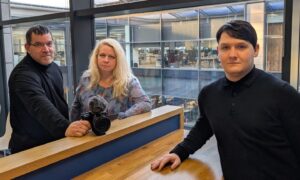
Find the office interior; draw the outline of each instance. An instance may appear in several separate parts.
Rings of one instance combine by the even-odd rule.
[[[289,82],[299,91],[299,50],[293,44],[299,44],[299,31],[292,29],[295,25],[299,24],[299,15],[288,8],[292,5],[293,1],[276,0],[260,1],[220,1],[216,2],[202,1],[172,1],[173,5],[167,1],[156,2],[146,1],[70,1],[63,1],[60,6],[48,5],[41,5],[36,3],[28,4],[12,0],[1,1],[1,97],[1,127],[0,134],[3,135],[5,131],[6,116],[9,111],[9,103],[7,85],[7,80],[13,68],[27,54],[24,47],[26,30],[32,25],[37,24],[47,25],[52,30],[56,52],[55,61],[60,67],[64,76],[64,83],[65,97],[70,106],[74,96],[74,90],[81,74],[87,68],[89,55],[95,43],[100,40],[107,37],[114,38],[121,42],[126,52],[127,59],[134,73],[139,79],[144,89],[151,99],[154,108],[167,104],[182,106],[185,112],[185,127],[190,128],[196,120],[198,115],[197,98],[199,91],[206,85],[223,76],[223,71],[217,56],[215,34],[217,29],[226,22],[235,19],[240,19],[250,21],[256,29],[261,50],[259,56],[255,60],[255,66]]]
[[[83,71],[87,69],[90,54],[96,42],[107,37],[115,38],[121,43],[126,53],[127,60],[146,93],[151,99],[153,109],[166,105],[173,105],[183,107],[184,113],[184,128],[189,129],[193,126],[199,114],[197,99],[200,90],[206,85],[223,76],[224,72],[220,64],[216,50],[217,43],[215,37],[216,32],[219,27],[228,21],[238,19],[249,21],[256,29],[261,50],[259,55],[255,60],[255,66],[268,72],[275,76],[288,82],[300,92],[299,68],[300,52],[299,44],[300,16],[296,9],[300,4],[298,0],[221,0],[217,1],[207,0],[162,0],[158,1],[142,0],[62,0],[57,3],[44,4],[36,1],[31,3],[19,0],[1,0],[0,9],[0,40],[1,44],[0,53],[0,100],[1,106],[0,137],[6,133],[6,122],[9,111],[9,103],[7,81],[12,70],[22,59],[27,54],[24,47],[25,41],[25,33],[29,27],[35,24],[47,25],[52,32],[56,53],[54,62],[59,65],[63,73],[65,98],[70,106],[73,100],[76,86]]]
[[[24,46],[26,30],[33,24],[43,24],[49,26],[53,34],[56,52],[55,61],[61,68],[64,76],[65,97],[70,105],[74,95],[74,89],[83,70],[87,69],[89,55],[94,44],[103,38],[110,37],[117,39],[121,42],[126,52],[128,62],[152,101],[154,108],[167,104],[183,106],[185,111],[185,122],[187,127],[191,127],[197,118],[198,114],[197,101],[197,96],[202,87],[223,76],[223,71],[217,56],[215,35],[216,31],[223,23],[235,19],[242,19],[251,22],[258,32],[258,41],[262,50],[255,62],[256,67],[266,70],[276,76],[292,83],[295,88],[299,89],[298,66],[292,66],[293,62],[292,55],[298,52],[288,52],[289,48],[284,52],[285,46],[289,45],[286,39],[292,39],[291,35],[283,34],[289,32],[291,20],[284,22],[288,15],[287,2],[280,0],[272,1],[244,1],[234,2],[226,1],[208,5],[208,3],[200,2],[181,3],[177,0],[174,5],[177,8],[169,7],[161,1],[162,5],[149,3],[148,7],[143,7],[143,3],[139,7],[125,13],[126,7],[136,2],[95,1],[91,7],[89,3],[70,1],[64,1],[61,7],[54,7],[49,5],[27,4],[11,1],[1,1],[1,36],[2,40],[1,57],[1,108],[1,134],[3,135],[7,113],[9,112],[9,101],[7,97],[7,80],[13,68],[26,54]],[[82,34],[90,49],[83,50],[82,43],[75,44],[81,40],[75,34]],[[82,28],[79,23],[86,23],[88,31]],[[76,22],[77,18],[86,18],[86,22]],[[148,9],[143,13],[138,13],[144,9]],[[89,12],[88,8],[92,8],[93,11]],[[285,58],[290,54],[290,59]],[[299,61],[296,56],[294,61]],[[167,10],[161,10],[161,6]],[[92,21],[87,19],[93,17]]]

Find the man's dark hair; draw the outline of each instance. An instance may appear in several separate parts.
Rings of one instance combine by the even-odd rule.
[[[216,34],[218,44],[222,34],[222,33],[226,32],[229,36],[237,39],[241,39],[250,42],[254,48],[254,50],[257,44],[257,35],[255,30],[251,24],[249,22],[240,20],[234,20],[227,23],[220,27],[220,28]]]
[[[41,25],[36,25],[34,26],[33,26],[29,29],[28,30],[26,33],[26,43],[29,44],[30,44],[32,39],[31,37],[33,33],[37,35],[40,35],[49,34],[49,32],[52,38],[52,35],[50,31],[48,28],[48,27]]]

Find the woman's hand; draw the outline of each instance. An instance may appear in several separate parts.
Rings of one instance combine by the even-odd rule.
[[[118,115],[117,119],[118,118],[119,119],[123,119],[127,117],[125,113],[123,112],[119,112]]]

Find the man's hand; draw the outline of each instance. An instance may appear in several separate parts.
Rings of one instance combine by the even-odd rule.
[[[78,137],[86,135],[91,128],[91,123],[90,125],[89,121],[83,120],[78,120],[80,121],[75,121],[71,123],[68,127],[65,132],[65,136],[74,137]]]
[[[174,153],[170,153],[172,154],[167,154],[158,159],[151,163],[151,170],[157,170],[159,171],[163,169],[166,165],[170,163],[171,165],[171,169],[173,170],[179,166],[181,162],[181,161],[178,155]]]

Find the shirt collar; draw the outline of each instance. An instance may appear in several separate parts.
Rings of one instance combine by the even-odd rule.
[[[229,80],[225,77],[223,78],[222,83],[224,87],[226,87],[234,85],[244,85],[248,87],[250,87],[253,83],[257,75],[257,70],[255,66],[254,66],[250,72],[248,74],[238,81],[237,82],[233,82]]]

